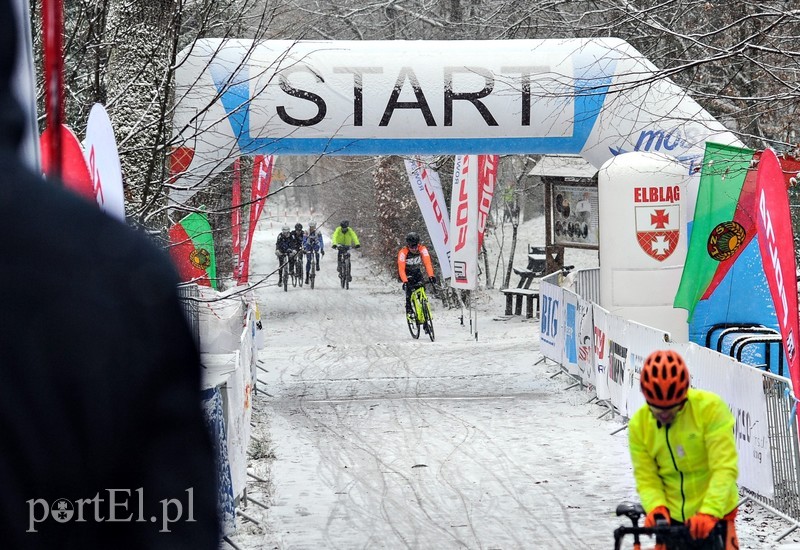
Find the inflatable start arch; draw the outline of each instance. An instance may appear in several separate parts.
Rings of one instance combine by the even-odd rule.
[[[736,138],[670,80],[659,77],[657,68],[623,40],[605,39],[478,41],[269,41],[202,39],[183,51],[177,71],[172,167],[175,178],[171,198],[179,204],[239,155],[266,154],[285,155],[536,154],[577,153],[598,168],[609,158],[627,151],[665,152],[689,166],[702,157],[705,140],[736,144]]]

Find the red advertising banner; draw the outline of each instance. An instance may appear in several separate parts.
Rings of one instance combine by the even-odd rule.
[[[234,263],[234,271],[233,275],[235,280],[239,280],[239,272],[241,265],[241,168],[240,158],[235,158],[233,166],[232,199],[231,225],[232,229],[232,251]]]
[[[491,204],[493,198],[499,161],[499,155],[478,155],[478,249],[481,249],[483,242],[485,229],[490,210]]]
[[[263,210],[267,195],[268,195],[272,174],[274,159],[272,155],[258,155],[254,157],[254,162],[252,180],[252,189],[247,237],[242,249],[239,274],[239,284],[247,283],[249,276],[249,262],[253,235],[259,218]]]
[[[798,326],[798,310],[796,268],[792,223],[784,174],[780,163],[773,150],[767,148],[762,155],[758,167],[756,186],[756,195],[758,239],[764,271],[768,282],[780,329],[793,388],[795,395],[800,395],[800,361],[797,348]]]
[[[84,155],[83,149],[77,137],[67,126],[61,125],[58,132],[53,131],[50,127],[46,128],[40,137],[40,144],[42,159],[42,170],[48,177],[60,177],[65,187],[96,204],[94,185]],[[60,150],[60,155],[55,154]]]

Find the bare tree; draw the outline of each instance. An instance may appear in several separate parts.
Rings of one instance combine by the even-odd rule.
[[[659,68],[654,78],[671,78],[750,146],[788,150],[796,147],[800,88],[800,11],[790,2],[775,0],[748,3],[701,0],[544,0],[538,3],[519,0],[382,0],[371,2],[357,0],[70,0],[66,4],[67,121],[81,135],[91,103],[105,101],[117,133],[125,178],[127,211],[132,220],[161,232],[170,224],[165,197],[169,188],[167,153],[179,144],[171,126],[175,98],[174,81],[178,53],[200,37],[243,38],[382,40],[392,39],[501,40],[532,38],[617,37],[627,40]],[[385,171],[394,160],[356,159],[313,159],[285,162],[297,168],[275,192],[297,193],[325,204],[330,216],[354,218],[370,236],[374,232],[377,253],[384,254],[380,207],[375,206],[373,172]],[[230,172],[223,170],[187,205],[190,210],[204,205],[223,241],[230,224]],[[41,50],[39,4],[33,0],[31,8],[38,55]],[[348,189],[346,205],[341,203],[343,187]],[[420,227],[421,219],[417,216],[410,225]],[[242,178],[246,197],[249,178]]]

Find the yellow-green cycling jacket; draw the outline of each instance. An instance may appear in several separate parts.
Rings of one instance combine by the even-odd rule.
[[[636,484],[642,505],[647,512],[658,506],[667,506],[673,520],[684,521],[699,512],[722,518],[736,507],[738,499],[737,483],[738,471],[734,431],[734,419],[726,403],[715,393],[689,388],[686,405],[677,414],[672,424],[668,426],[661,425],[645,405],[634,414],[628,425],[630,449]]]

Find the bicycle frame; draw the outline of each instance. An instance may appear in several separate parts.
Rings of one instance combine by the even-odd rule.
[[[349,264],[350,260],[350,247],[346,245],[338,245],[337,270],[340,280],[342,288],[349,288],[350,268]]]
[[[420,284],[411,292],[410,300],[416,316],[417,323],[421,324],[425,322],[422,306],[423,301],[428,299],[425,289],[424,284]]]

